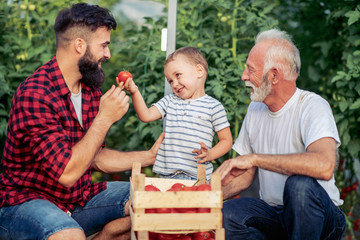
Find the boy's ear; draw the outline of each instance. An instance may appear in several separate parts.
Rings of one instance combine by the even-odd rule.
[[[197,72],[199,77],[202,77],[206,74],[205,69],[203,66],[204,65],[198,64],[197,63],[196,68]]]

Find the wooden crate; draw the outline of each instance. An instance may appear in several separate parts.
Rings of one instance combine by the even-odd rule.
[[[188,233],[208,231],[213,230],[215,233],[215,240],[225,240],[224,231],[222,224],[222,209],[223,201],[220,178],[219,174],[212,174],[211,187],[212,191],[191,191],[165,192],[175,183],[181,183],[187,186],[193,186],[197,181],[189,180],[170,179],[146,177],[141,172],[141,163],[134,163],[130,180],[130,203],[131,229],[131,240],[148,240],[148,232],[167,233]],[[145,213],[145,209],[151,208],[211,208],[210,213]],[[205,182],[205,170],[204,165],[199,165],[198,170],[198,180],[200,184]],[[162,192],[149,192],[144,190],[147,184],[151,184],[159,188]],[[137,237],[134,233],[137,232]]]

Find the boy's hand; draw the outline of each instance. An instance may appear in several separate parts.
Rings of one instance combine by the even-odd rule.
[[[138,87],[137,86],[133,80],[132,78],[128,78],[128,79],[125,84],[123,82],[119,81],[118,77],[116,77],[116,81],[120,88],[123,89],[124,89],[132,94],[136,93],[138,91]]]
[[[200,159],[198,162],[198,163],[202,163],[207,162],[212,160],[210,156],[210,153],[206,145],[202,142],[200,142],[200,149],[196,149],[192,151],[192,153],[196,153],[198,155],[194,158],[197,159],[201,158]]]

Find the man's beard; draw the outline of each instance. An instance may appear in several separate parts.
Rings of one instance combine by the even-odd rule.
[[[103,69],[99,67],[99,63],[101,62],[105,62],[107,58],[102,58],[98,61],[93,61],[94,57],[91,53],[89,49],[88,47],[83,57],[82,56],[78,63],[80,74],[81,72],[82,76],[81,82],[82,82],[86,85],[93,88],[100,88],[102,85],[105,79],[105,75]]]
[[[252,87],[253,91],[252,93],[251,91],[250,98],[251,100],[257,102],[263,102],[266,97],[270,94],[271,90],[271,84],[268,78],[267,74],[264,74],[261,80],[261,84],[260,87],[255,87],[250,81],[246,81],[245,84],[246,86],[251,87]]]

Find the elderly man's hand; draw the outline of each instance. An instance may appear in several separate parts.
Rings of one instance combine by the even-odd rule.
[[[250,161],[251,157],[251,155],[242,155],[244,156],[239,156],[235,158],[224,161],[216,170],[215,173],[216,173],[220,174],[222,182],[223,187],[224,186],[230,183],[234,178],[239,176],[246,172],[249,169],[253,167],[252,161]]]

